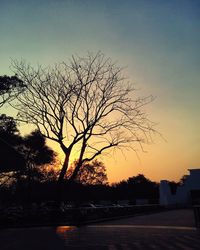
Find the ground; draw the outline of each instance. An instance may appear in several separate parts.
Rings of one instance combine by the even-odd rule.
[[[148,215],[141,215],[124,219],[115,220],[78,227],[65,226],[55,227],[32,228],[2,229],[0,231],[1,250],[23,250],[27,249],[48,250],[60,250],[64,249],[85,250],[99,250],[108,250],[155,249],[200,249],[200,230],[197,230],[194,226],[193,210],[182,209],[157,213]]]

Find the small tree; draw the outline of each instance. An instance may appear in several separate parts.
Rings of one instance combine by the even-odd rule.
[[[14,70],[27,87],[17,98],[19,104],[14,107],[19,111],[18,117],[21,121],[34,124],[44,136],[58,143],[65,155],[65,159],[58,179],[58,183],[62,183],[68,169],[69,163],[69,159],[73,150],[79,148],[79,155],[76,167],[69,181],[71,181],[75,179],[81,167],[88,162],[93,160],[101,154],[110,149],[129,147],[134,148],[135,142],[141,145],[149,140],[151,132],[154,132],[153,127],[142,107],[152,101],[152,97],[138,98],[135,95],[135,90],[133,86],[127,82],[122,73],[122,69],[118,67],[109,59],[100,52],[94,55],[90,53],[84,58],[78,57],[72,57],[69,64],[63,63],[52,68],[45,69],[40,66],[36,69],[27,64],[23,61],[20,62],[14,61],[13,66]]]
[[[21,154],[25,160],[26,164],[25,168],[20,171],[16,172],[13,176],[16,180],[17,187],[21,189],[21,188],[25,186],[27,202],[31,200],[31,196],[33,183],[42,181],[43,175],[41,169],[43,165],[53,163],[55,158],[55,154],[53,150],[46,145],[46,140],[39,131],[33,131],[28,135],[22,138],[22,143],[18,146],[18,150]]]
[[[38,167],[54,162],[55,154],[53,150],[46,145],[46,140],[39,131],[34,131],[28,135],[24,137],[21,136],[17,127],[17,125],[13,117],[7,116],[3,113],[0,117],[0,151],[1,155],[0,160],[0,183],[7,183],[7,181],[15,179],[19,179],[22,177],[30,181],[35,178],[39,178],[39,175],[41,175],[40,171],[38,171]]]
[[[23,148],[21,150],[25,156],[25,157],[28,163],[29,162],[38,166],[41,165],[51,163],[54,161],[55,155],[54,151],[46,145],[46,138],[37,130],[35,130],[23,138],[23,145],[22,143]]]
[[[75,181],[84,185],[104,185],[108,183],[108,180],[106,172],[106,168],[104,164],[101,161],[95,160],[90,163],[86,163],[80,167],[79,171],[76,177]],[[73,165],[68,171],[68,177],[69,179],[72,173],[73,175],[74,169],[74,167],[75,169],[78,162],[76,160]]]

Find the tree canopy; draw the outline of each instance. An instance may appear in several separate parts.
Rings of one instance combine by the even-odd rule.
[[[13,100],[16,96],[25,86],[23,83],[23,81],[18,78],[17,75],[13,76],[9,76],[3,75],[5,76],[0,76],[0,107],[1,107],[8,101],[9,101]]]
[[[106,168],[102,161],[95,160],[90,163],[86,163],[83,165],[81,167],[75,179],[76,182],[86,185],[103,185],[108,184],[108,180],[106,172]],[[73,171],[76,166],[77,162],[76,160],[73,164],[73,165],[68,171],[68,177],[69,179],[72,173],[73,175]]]
[[[1,115],[0,116],[0,150],[1,154],[0,161],[0,173],[3,172],[7,172],[20,170],[25,168],[25,161],[23,157],[19,152],[16,147],[22,143],[22,139],[17,128],[17,124],[13,118],[4,114],[3,114]]]
[[[17,125],[15,121],[12,117],[2,114],[0,117],[0,149],[1,153],[0,162],[0,172],[6,172],[19,171],[25,173],[28,169],[50,163],[54,161],[55,155],[54,151],[46,145],[46,140],[39,131],[34,131],[24,137],[20,135]]]

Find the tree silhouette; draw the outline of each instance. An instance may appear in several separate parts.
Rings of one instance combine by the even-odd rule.
[[[152,101],[152,97],[136,98],[136,92],[133,86],[127,82],[122,72],[122,68],[115,65],[110,59],[105,57],[101,52],[95,54],[89,53],[85,58],[77,57],[72,57],[69,64],[63,63],[57,65],[53,68],[43,68],[40,66],[36,69],[27,64],[23,61],[19,62],[13,60],[13,67],[18,76],[27,87],[21,94],[17,96],[18,104],[14,106],[18,111],[18,119],[22,121],[34,124],[37,128],[45,137],[57,142],[64,153],[65,157],[62,168],[57,182],[62,183],[69,166],[69,159],[73,151],[79,149],[79,155],[77,163],[71,176],[69,182],[76,178],[81,167],[93,160],[98,156],[110,149],[124,149],[126,146],[135,150],[135,143],[141,145],[151,139],[150,136],[151,132],[155,132],[152,122],[150,122],[143,108],[147,104]]]
[[[158,184],[148,179],[142,174],[139,174],[136,176],[131,177],[126,180],[120,182],[114,185],[113,186],[114,190],[121,199],[125,199],[124,198],[132,200],[138,198],[139,198],[158,199]]]
[[[19,172],[19,175],[24,177],[28,179],[30,183],[30,181],[34,180],[34,178],[40,178],[41,173],[38,169],[39,167],[44,165],[47,164],[53,163],[56,155],[54,151],[46,145],[46,140],[38,130],[32,132],[28,135],[22,138],[22,141],[18,148],[19,151],[25,160],[26,164],[26,169],[25,167],[24,171]]]
[[[34,131],[30,134],[24,137],[21,136],[17,127],[17,125],[13,117],[7,116],[3,113],[0,117],[0,153],[1,151],[0,163],[1,183],[5,183],[9,180],[17,179],[18,181],[22,179],[26,179],[30,182],[34,179],[41,179],[42,173],[38,167],[48,164],[53,162],[55,158],[55,154],[53,150],[49,148],[46,144],[46,140],[39,131]]]
[[[5,76],[0,76],[0,107],[2,107],[7,101],[11,101],[23,90],[25,86],[22,81],[17,76],[17,75],[9,77],[10,76],[3,75]]]
[[[19,151],[23,157],[26,163],[25,168],[20,171],[14,173],[13,177],[15,178],[16,182],[16,186],[20,189],[26,189],[26,201],[31,201],[32,193],[32,189],[33,183],[37,182],[41,182],[43,178],[43,174],[40,168],[45,164],[49,164],[53,162],[55,158],[55,154],[53,150],[49,148],[46,144],[46,140],[38,130],[32,132],[28,135],[22,138],[22,141],[18,148]]]
[[[95,160],[90,163],[85,163],[85,164],[81,166],[75,180],[77,182],[86,185],[103,185],[108,184],[108,180],[106,172],[106,168],[104,164],[101,161]],[[68,171],[68,177],[69,179],[72,173],[73,175],[73,171],[76,166],[76,164],[79,162],[75,161],[73,165]]]
[[[6,172],[17,171],[25,168],[25,161],[23,157],[16,148],[22,143],[22,139],[17,128],[17,124],[13,118],[4,114],[1,115],[0,116],[0,151],[1,155],[0,160],[0,173],[2,172]]]

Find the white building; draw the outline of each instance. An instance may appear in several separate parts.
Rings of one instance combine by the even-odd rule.
[[[184,184],[178,187],[177,186],[176,194],[172,194],[171,191],[168,181],[164,180],[163,179],[160,183],[159,192],[160,190],[160,204],[165,206],[176,205],[186,205],[191,204],[191,193],[195,191],[200,193],[200,169],[189,169],[190,174],[187,176],[184,182]]]

